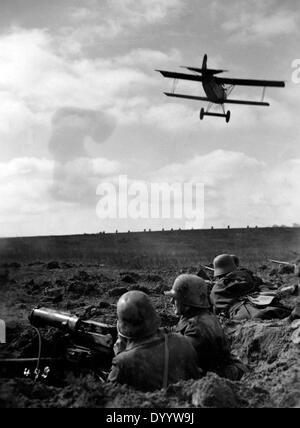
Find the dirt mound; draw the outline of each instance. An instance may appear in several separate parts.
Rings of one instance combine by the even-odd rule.
[[[109,292],[109,296],[114,297],[119,297],[127,292],[128,292],[128,288],[124,287],[116,287],[112,289]]]
[[[295,269],[294,266],[284,265],[279,268],[279,273],[282,274],[294,274]]]
[[[73,299],[75,297],[79,297],[89,295],[89,296],[93,295],[97,295],[99,291],[98,286],[96,283],[94,283],[78,281],[77,280],[72,282],[67,286],[66,291],[67,293],[72,295]]]
[[[151,295],[151,290],[147,287],[142,285],[136,284],[133,285],[129,287],[129,291],[135,291],[133,290],[144,292],[144,293],[149,295],[150,293]]]
[[[60,262],[54,261],[52,261],[47,264],[47,269],[51,270],[52,269],[60,269],[61,267],[59,263]]]
[[[17,262],[12,262],[10,263],[4,263],[0,265],[0,267],[5,268],[19,269],[22,266],[21,263]]]
[[[129,273],[122,273],[121,276],[121,281],[129,284],[133,284],[135,283],[140,279],[140,275],[139,275],[135,273],[131,272]]]
[[[148,275],[143,275],[142,277],[143,281],[149,282],[153,282],[155,283],[164,281],[162,280],[164,279],[160,276],[155,274],[146,274]]]
[[[203,407],[296,407],[300,404],[299,365],[299,332],[297,327],[288,320],[280,321],[263,321],[225,322],[224,326],[231,341],[233,353],[249,366],[249,371],[240,382],[231,382],[212,373],[199,380],[183,382],[168,387],[166,391],[161,390],[151,393],[142,393],[122,385],[114,385],[102,383],[91,372],[80,370],[80,374],[63,373],[49,378],[44,383],[22,378],[23,374],[11,374],[0,377],[0,407],[142,407],[146,408]],[[47,269],[46,264],[30,266],[23,264],[21,268],[11,271],[12,280],[1,288],[1,308],[6,311],[0,316],[7,320],[7,345],[0,349],[0,358],[20,358],[37,357],[38,349],[38,337],[36,332],[28,323],[28,316],[31,308],[41,303],[57,310],[65,310],[86,319],[91,319],[114,325],[116,321],[116,302],[123,293],[132,289],[139,289],[149,294],[160,316],[162,326],[171,327],[179,321],[172,311],[171,302],[161,293],[170,288],[176,272],[145,268],[137,272],[132,271],[122,272],[118,269],[92,267],[82,264],[80,268],[77,264],[64,269]],[[64,349],[64,333],[53,328],[41,330],[43,343],[42,357],[59,357]],[[287,286],[292,286],[296,282],[294,276],[287,274],[280,274],[276,269],[276,274],[272,278],[272,284],[281,290]],[[291,293],[283,299],[288,308],[294,308],[299,298],[296,293]],[[269,269],[262,272],[263,279],[269,279]],[[120,281],[128,275],[132,282]]]
[[[7,340],[9,344],[7,347],[7,352],[9,352],[10,356],[16,358],[30,358],[37,357],[38,353],[38,344],[39,346],[37,331],[31,327],[25,327],[18,323],[9,323],[7,327]],[[58,330],[53,328],[41,330],[42,336],[42,357],[54,357],[59,356],[64,348],[64,334]]]
[[[300,347],[292,341],[293,330],[292,325],[283,319],[282,321],[259,322],[250,321],[246,322],[241,325],[236,325],[234,330],[231,330],[232,347],[235,354],[250,366],[250,373],[245,376],[244,383],[252,387],[264,387],[269,391],[273,401],[279,407],[292,407],[296,406],[300,399],[300,370],[299,365],[300,351]]]
[[[161,390],[149,393],[138,392],[126,386],[101,383],[88,373],[85,377],[75,378],[69,377],[67,386],[60,388],[38,383],[31,380],[10,379],[2,388],[0,394],[0,407],[61,407],[76,408],[80,407],[91,408],[97,407],[122,408],[169,408],[182,407],[213,408],[270,407],[274,405],[267,391],[261,388],[249,388],[238,382],[233,382],[220,378],[216,374],[210,373],[198,381],[188,381],[169,386],[166,390]]]

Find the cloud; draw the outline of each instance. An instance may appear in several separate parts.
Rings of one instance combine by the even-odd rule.
[[[230,41],[241,43],[264,42],[268,42],[272,39],[289,35],[297,34],[299,21],[298,17],[299,12],[295,10],[295,4],[290,8],[281,2],[279,4],[273,0],[263,2],[254,0],[250,2],[244,0],[224,5],[217,1],[213,2],[211,7],[216,18],[222,16],[222,27],[226,32],[230,34]]]
[[[165,180],[169,181],[169,179],[177,181],[183,181],[196,180],[207,185],[213,186],[220,182],[232,179],[235,175],[242,173],[243,170],[256,170],[261,169],[264,165],[264,163],[252,158],[241,152],[237,152],[221,150],[216,150],[205,155],[200,156],[198,155],[184,163],[171,164],[164,167],[155,174],[157,175]]]
[[[189,129],[195,129],[196,123],[198,126],[195,110],[191,108],[184,104],[174,103],[170,103],[166,102],[165,104],[150,106],[146,112],[143,118],[144,122],[150,125],[154,125],[169,132],[175,133],[179,131],[185,131]]]
[[[88,138],[92,139],[95,143],[100,144],[104,142],[109,138],[115,127],[115,121],[112,115],[100,110],[91,110],[76,108],[66,107],[57,110],[52,119],[52,134],[49,143],[49,150],[55,161],[53,175],[53,182],[50,189],[51,196],[55,199],[59,200],[77,202],[83,204],[94,202],[95,196],[95,192],[99,179],[114,173],[120,168],[117,162],[99,158],[92,158],[86,148],[85,144]]]
[[[55,161],[44,158],[15,158],[7,162],[0,163],[0,222],[3,236],[24,236],[28,235],[74,233],[78,232],[78,227],[82,230],[90,230],[89,226],[93,223],[93,228],[98,228],[93,219],[94,206],[90,207],[74,198],[78,189],[74,186],[69,186],[69,190],[73,192],[73,199],[69,198],[54,199],[50,193],[53,188],[54,174],[56,168]],[[82,160],[80,165],[76,163],[68,165],[73,171],[73,178],[77,171],[79,184],[91,180],[90,175],[98,174],[100,169],[108,173],[111,167],[110,163],[102,159]],[[96,183],[94,187],[85,190],[95,193]],[[65,185],[63,180],[61,186]]]
[[[139,85],[151,84],[151,79],[136,67],[128,67],[118,64],[114,66],[112,60],[82,58],[78,59],[71,59],[56,51],[55,40],[50,34],[42,30],[27,30],[15,28],[9,33],[0,38],[0,66],[1,70],[0,79],[0,90],[3,89],[7,92],[13,93],[14,97],[33,107],[37,111],[48,109],[55,109],[65,104],[78,106],[83,104],[87,108],[104,105],[112,101],[114,97],[131,88],[134,92]]]
[[[185,162],[167,165],[163,168],[148,173],[144,180],[137,180],[134,176],[128,177],[128,184],[138,188],[142,185],[148,186],[152,183],[205,183],[205,227],[212,225],[218,227],[230,225],[234,226],[283,224],[292,225],[300,216],[299,192],[300,188],[300,158],[290,159],[269,169],[266,164],[241,152],[216,150],[201,156],[196,156]],[[54,160],[33,158],[16,158],[9,162],[0,164],[0,221],[9,226],[11,231],[17,231],[21,234],[54,233],[73,233],[79,230],[90,230],[87,224],[87,217],[92,227],[97,227],[96,208],[99,197],[95,194],[99,183],[108,183],[116,185],[121,171],[119,163],[102,158],[81,158],[72,160],[57,167]],[[102,222],[102,228],[108,230],[146,227],[156,228],[185,227],[180,220],[140,220],[135,222],[130,219]],[[77,226],[74,216],[76,212]]]
[[[49,213],[55,217],[56,209],[62,209],[71,206],[83,209],[85,205],[96,204],[96,188],[101,180],[111,180],[111,177],[119,171],[120,166],[118,162],[102,158],[78,158],[65,163],[58,163],[54,160],[43,158],[14,158],[7,163],[0,163],[0,221],[7,221],[16,218],[24,222],[28,216],[42,215],[46,219]]]
[[[159,66],[166,65],[170,66],[170,64],[174,63],[177,65],[182,60],[182,56],[178,49],[174,48],[170,49],[169,52],[164,52],[156,50],[150,49],[143,49],[140,48],[132,50],[129,54],[114,58],[112,63],[124,66],[129,66],[150,67],[153,69]]]
[[[107,113],[100,110],[92,110],[68,107],[64,107],[56,111],[52,120],[52,134],[49,143],[49,151],[54,156],[55,160],[64,162],[81,157],[88,155],[84,145],[86,137],[92,138],[96,143],[102,143],[107,140],[113,131],[116,125],[114,118]]]
[[[56,163],[55,166],[53,176],[53,182],[50,187],[50,193],[54,200],[76,203],[81,209],[85,205],[95,204],[96,200],[96,189],[99,183],[103,180],[111,180],[112,176],[119,172],[120,166],[117,161],[112,161],[102,158],[78,158],[64,163]]]
[[[280,219],[276,222],[281,224],[286,223],[290,224],[296,221],[297,217],[299,220],[300,212],[300,201],[298,196],[300,189],[300,159],[291,159],[277,166],[268,174],[266,174],[268,185],[268,193],[265,191],[265,195],[270,212],[274,209],[275,212],[279,211],[281,215]]]
[[[183,182],[203,183],[205,187],[205,214],[206,227],[212,224],[220,226],[232,225],[244,227],[249,224],[268,225],[275,223],[292,225],[300,215],[300,204],[297,196],[300,190],[300,159],[293,159],[269,168],[266,164],[241,152],[217,150],[204,155],[195,157],[186,162],[168,165],[155,173],[155,179],[170,182]]]
[[[39,177],[47,177],[53,171],[54,163],[53,161],[48,159],[26,158],[16,158],[6,163],[1,163],[0,174],[0,180],[12,180],[16,178],[20,178],[23,180],[27,178],[35,179]]]
[[[162,93],[170,83],[153,71],[162,66],[185,64],[184,58],[192,57],[200,42],[185,47],[185,30],[194,31],[194,27],[188,27],[187,14],[180,23],[178,17],[188,3],[183,1],[143,1],[139,3],[130,1],[91,1],[81,2],[81,9],[69,10],[70,18],[48,30],[14,28],[0,35],[0,140],[2,161],[0,175],[1,211],[5,220],[10,221],[17,216],[10,213],[25,212],[24,216],[18,215],[16,227],[31,216],[39,217],[40,223],[52,223],[51,230],[66,231],[60,222],[69,209],[81,218],[94,208],[95,189],[101,180],[110,181],[127,167],[128,159],[133,156],[140,173],[135,172],[140,179],[143,173],[150,180],[156,180],[156,176],[172,180],[200,180],[206,183],[208,220],[216,223],[239,222],[243,225],[250,220],[263,224],[269,219],[283,223],[292,217],[298,209],[292,195],[299,190],[297,186],[297,173],[299,153],[297,142],[300,130],[297,119],[300,85],[266,92],[271,104],[271,109],[231,106],[232,116],[229,126],[221,119],[207,118],[200,123],[198,103],[166,99]],[[220,14],[224,12],[224,26],[222,36],[243,37],[263,43],[271,39],[279,42],[277,35],[293,34],[297,13],[293,18],[285,2],[271,9],[273,2],[238,2],[232,7],[218,2],[216,42],[219,42]],[[258,76],[256,56],[257,43],[254,52],[249,52],[247,73],[252,71],[253,77],[269,77],[262,68]],[[280,54],[267,65],[277,79],[276,66],[284,67],[284,58]],[[203,155],[211,147],[239,147],[241,152],[219,150]],[[227,65],[211,52],[211,65]],[[284,151],[284,158],[290,159],[293,150],[296,159],[275,165]],[[156,164],[162,165],[166,158],[170,164],[157,172]],[[191,90],[194,95],[203,90],[201,86],[194,85]],[[205,19],[210,26],[206,15],[201,18],[197,27],[200,32],[207,28],[198,25]],[[180,40],[172,36],[185,25],[184,33],[180,32]],[[161,35],[161,48],[151,49]],[[86,222],[83,218],[77,230],[83,230]],[[252,99],[251,93],[246,90],[241,95]],[[38,231],[33,220],[30,227],[34,233]],[[193,159],[185,160],[194,153],[198,154]],[[238,88],[233,97],[239,98]],[[100,145],[109,140],[112,144]],[[260,157],[266,160],[266,164],[260,161]],[[119,125],[118,133],[113,131]]]
[[[152,24],[163,20],[178,13],[182,9],[184,2],[181,0],[140,0],[138,3],[134,0],[122,0],[122,3],[118,0],[111,0],[112,10],[115,12],[120,13],[120,16],[127,22],[129,21],[130,24],[136,26],[144,25],[145,23]]]
[[[167,61],[168,57],[175,58],[178,52],[174,50],[165,53],[154,50],[135,50],[109,59],[97,58],[71,58],[56,50],[55,39],[45,30],[27,30],[19,28],[14,28],[9,32],[0,36],[0,94],[1,98],[0,109],[1,118],[0,125],[0,142],[2,153],[13,152],[18,148],[19,153],[26,156],[30,150],[33,155],[38,155],[42,150],[46,154],[46,145],[49,135],[52,117],[53,113],[67,105],[88,110],[94,110],[102,113],[95,113],[94,128],[96,119],[103,125],[103,119],[100,115],[104,116],[106,111],[110,110],[115,113],[115,120],[118,121],[119,107],[130,105],[134,115],[138,112],[139,105],[136,100],[147,97],[149,91],[156,83],[154,70],[151,76],[141,69],[143,62]],[[82,118],[77,114],[72,118],[79,123],[73,127],[81,126]],[[79,151],[78,155],[84,155]]]
[[[26,158],[15,158],[8,162],[0,164],[0,219],[18,218],[29,214],[34,215],[44,213],[45,215],[49,206],[49,202],[46,196],[52,181],[52,176],[54,168],[54,162],[48,159]]]
[[[35,112],[19,97],[14,95],[13,91],[1,92],[0,90],[0,118],[0,145],[2,158],[6,158],[5,153],[11,153],[14,157],[17,150],[20,155],[28,156],[32,148],[41,146],[42,142],[47,140],[49,129],[48,116],[43,112]]]
[[[106,20],[113,19],[123,25],[136,27],[137,26],[143,26],[146,24],[153,24],[164,20],[169,17],[176,15],[183,9],[185,1],[183,0],[141,0],[137,2],[134,0],[103,0],[100,5],[98,1],[83,1],[80,7],[70,7],[68,8],[70,20],[77,24],[77,25],[83,22],[102,22]]]
[[[149,27],[164,23],[171,21],[178,16],[185,6],[185,0],[141,0],[137,2],[136,0],[101,0],[101,2],[90,0],[85,0],[80,7],[71,7],[67,8],[66,18],[66,25],[59,30],[58,37],[61,41],[61,47],[72,56],[84,52],[84,49],[113,41],[120,37],[123,39],[135,37],[145,36],[145,27]]]

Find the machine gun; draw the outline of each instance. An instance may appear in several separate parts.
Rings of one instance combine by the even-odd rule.
[[[56,310],[44,307],[38,307],[33,309],[29,316],[30,324],[36,329],[39,340],[38,358],[6,359],[0,360],[0,366],[22,366],[24,375],[29,376],[34,375],[35,381],[39,378],[47,378],[51,371],[59,368],[76,370],[84,368],[92,369],[98,376],[101,380],[105,379],[107,371],[110,367],[113,356],[113,345],[117,338],[117,330],[115,326],[110,325],[91,320],[83,320],[79,317],[71,313]],[[41,357],[42,353],[42,338],[40,328],[53,327],[62,332],[64,345],[59,356],[54,358],[50,357]],[[30,369],[35,366],[34,372]],[[45,365],[41,369],[41,364]]]
[[[214,269],[208,266],[200,264],[199,267],[199,271],[198,269],[197,276],[198,276],[206,281],[211,282],[211,274],[213,274],[214,270]],[[208,274],[207,272],[208,270]]]
[[[286,266],[292,267],[294,268],[294,272],[296,277],[300,278],[300,261],[299,259],[294,263],[287,262],[283,261],[279,261],[270,259],[268,260],[272,263],[281,265]]]
[[[202,268],[209,271],[210,272],[214,272],[214,268],[204,265],[200,265],[200,268]]]

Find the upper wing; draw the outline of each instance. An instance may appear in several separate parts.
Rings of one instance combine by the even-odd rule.
[[[170,78],[187,80],[194,81],[202,81],[202,77],[201,76],[183,73],[173,72],[161,70],[155,70],[161,73],[164,77]]]
[[[268,106],[271,104],[264,102],[260,102],[243,100],[225,99],[224,104],[230,103],[233,104],[239,104],[257,106]],[[197,100],[210,102],[209,98],[204,97],[194,96],[182,94],[168,93],[164,92],[166,93],[164,94],[170,97],[185,98],[183,99]]]
[[[217,83],[224,84],[228,84],[244,86],[249,86],[268,87],[285,87],[285,82],[283,81],[276,81],[262,80],[246,79],[228,78],[216,77],[215,80]]]
[[[220,84],[228,84],[244,86],[272,87],[285,87],[285,82],[283,81],[258,80],[252,79],[245,79],[229,78],[215,77],[215,81]],[[161,73],[164,77],[169,78],[180,79],[194,81],[203,81],[202,76],[190,74],[174,72],[161,70],[155,70]],[[192,70],[197,71],[197,69],[190,68],[188,69]]]

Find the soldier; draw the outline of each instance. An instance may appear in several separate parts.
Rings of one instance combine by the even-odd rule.
[[[290,316],[290,320],[292,321],[300,318],[300,298],[298,297],[296,301],[296,303],[295,307],[292,312]],[[295,275],[298,279],[298,291],[300,288],[300,259],[297,259],[294,265],[294,271]],[[298,293],[299,295],[299,290]]]
[[[117,354],[113,360],[108,380],[112,382],[116,382],[129,385],[141,391],[151,391],[167,387],[168,384],[192,378],[197,379],[202,375],[197,363],[197,355],[193,347],[185,337],[175,333],[165,333],[159,329],[160,321],[148,296],[140,291],[129,291],[120,298],[117,305],[118,320],[117,324],[118,332],[123,344],[117,350]]]
[[[237,269],[237,270],[244,271],[248,272],[249,275],[251,275],[256,287],[259,291],[262,291],[272,289],[274,288],[270,282],[267,282],[263,280],[263,279],[256,275],[249,269],[240,266],[240,261],[239,257],[233,254],[231,256]]]
[[[177,277],[170,291],[165,292],[166,296],[171,296],[175,314],[181,317],[175,329],[176,333],[180,333],[186,337],[194,347],[197,352],[199,366],[204,372],[213,371],[221,376],[226,377],[232,380],[239,380],[246,371],[246,367],[231,355],[229,344],[218,319],[210,310],[210,304],[208,296],[208,286],[204,280],[195,275],[184,274]]]
[[[214,263],[214,274],[216,281],[211,292],[210,297],[214,310],[217,315],[221,314],[228,318],[241,319],[248,319],[257,318],[262,319],[285,318],[289,316],[290,311],[279,304],[274,304],[274,297],[270,296],[264,298],[262,305],[258,302],[257,306],[253,303],[254,299],[251,300],[251,295],[259,290],[251,272],[246,269],[237,269],[235,264],[231,255],[223,254],[215,258]]]

